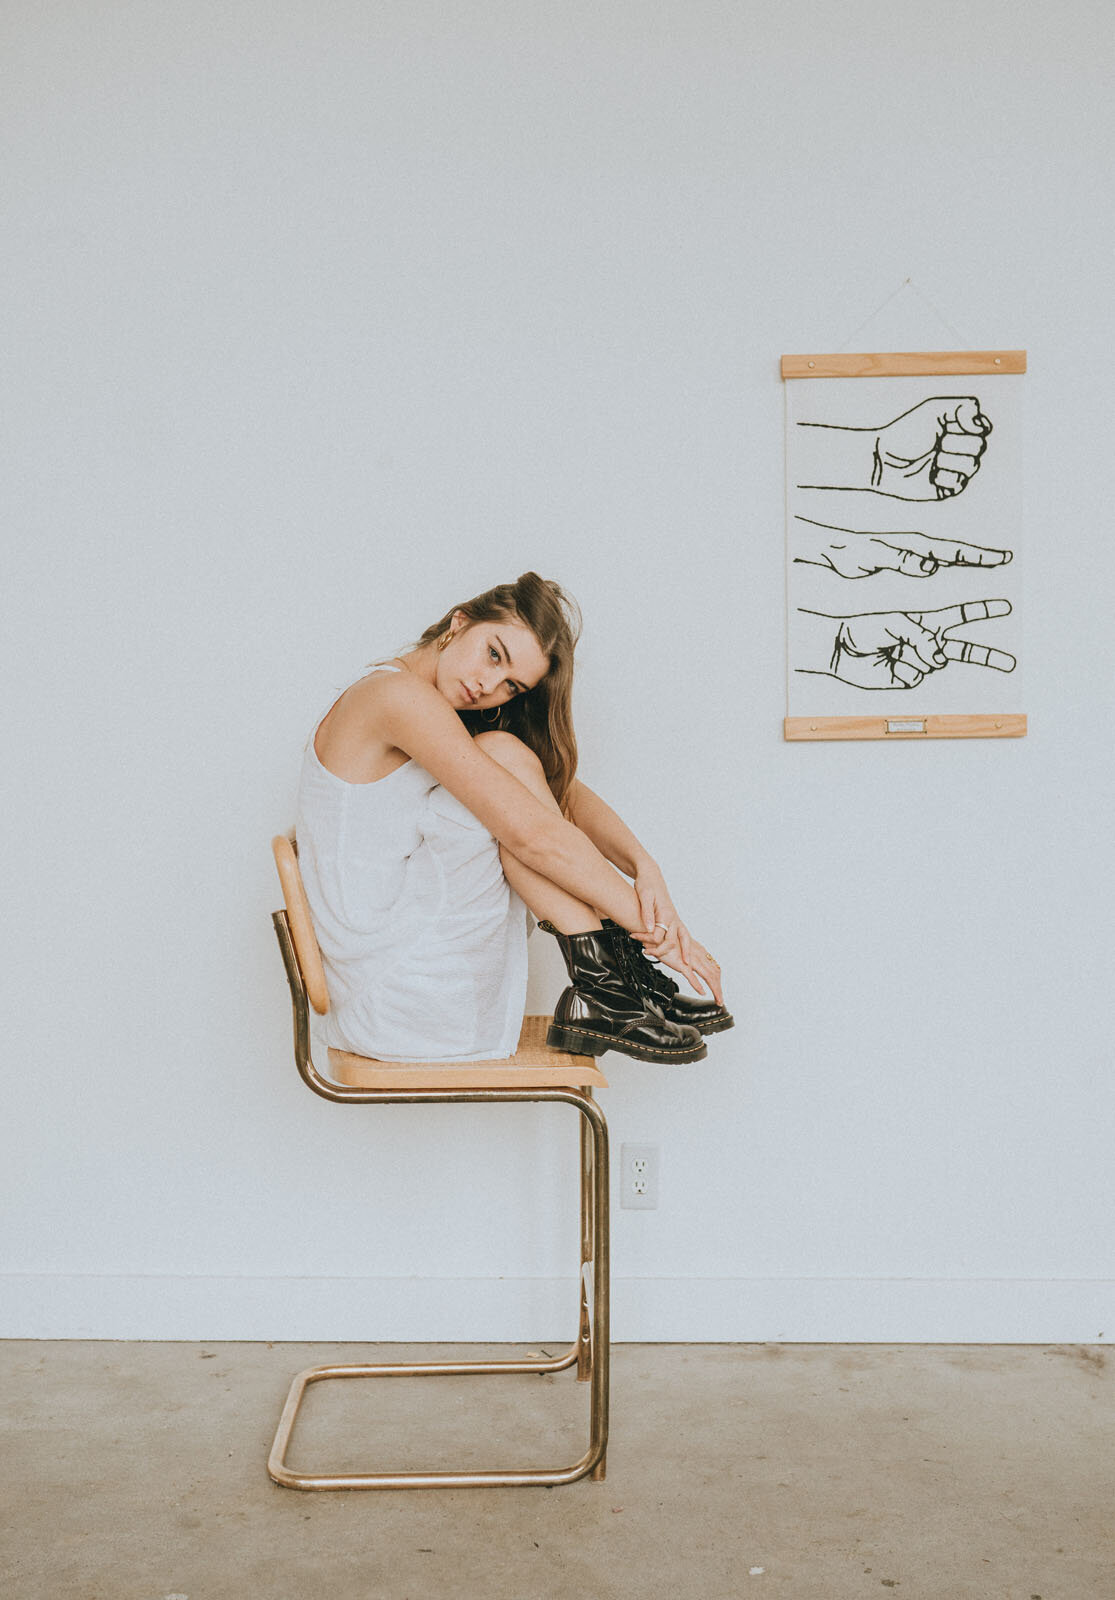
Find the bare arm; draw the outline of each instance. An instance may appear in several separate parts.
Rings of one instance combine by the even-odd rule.
[[[606,860],[586,834],[545,805],[514,776],[477,746],[442,695],[413,675],[401,673],[379,681],[371,736],[388,741],[414,759],[454,796],[517,858],[632,931],[641,926],[637,895]]]
[[[650,854],[614,810],[580,780],[576,780],[570,793],[569,809],[572,820],[588,836],[606,858],[630,878],[634,879],[657,865]]]
[[[707,983],[719,1003],[724,1003],[717,966],[694,940],[673,903],[659,865],[625,823],[611,807],[578,779],[570,794],[569,811],[574,822],[612,863],[633,880],[639,903],[641,927],[632,929],[655,957],[683,972],[696,989],[702,989],[700,981],[694,981],[694,972]]]

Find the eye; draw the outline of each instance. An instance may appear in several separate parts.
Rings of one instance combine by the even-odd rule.
[[[497,663],[502,659],[494,646],[489,645],[489,654],[491,659]]]

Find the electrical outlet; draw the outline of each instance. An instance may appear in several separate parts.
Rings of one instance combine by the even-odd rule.
[[[649,1144],[622,1144],[619,1168],[621,1190],[620,1195],[621,1207],[635,1209],[655,1209],[658,1205],[660,1147]]]

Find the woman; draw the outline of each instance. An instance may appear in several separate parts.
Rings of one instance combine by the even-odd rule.
[[[682,924],[657,865],[615,812],[575,778],[577,753],[570,714],[576,615],[562,589],[531,572],[463,603],[428,628],[409,652],[377,667],[339,696],[307,744],[300,785],[297,827],[300,864],[332,995],[325,1033],[329,1045],[385,1060],[496,1059],[515,1053],[526,991],[526,906],[557,938],[572,981],[556,1006],[550,1044],[593,1055],[611,1048],[643,1060],[690,1061],[707,1054],[700,1034],[733,1026],[723,1005],[718,966]],[[648,960],[647,952],[714,997],[689,1000]]]

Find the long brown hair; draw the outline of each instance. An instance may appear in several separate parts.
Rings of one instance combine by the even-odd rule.
[[[455,606],[425,630],[417,642],[420,647],[435,641],[451,628],[454,612],[464,612],[469,624],[514,620],[530,628],[551,665],[548,672],[533,689],[519,694],[499,707],[499,716],[494,720],[475,710],[457,713],[472,734],[494,727],[511,732],[532,749],[541,762],[550,789],[564,812],[576,773],[577,751],[571,710],[574,649],[581,630],[581,616],[575,601],[556,582],[545,580],[532,571],[522,574],[515,582],[499,585]]]

